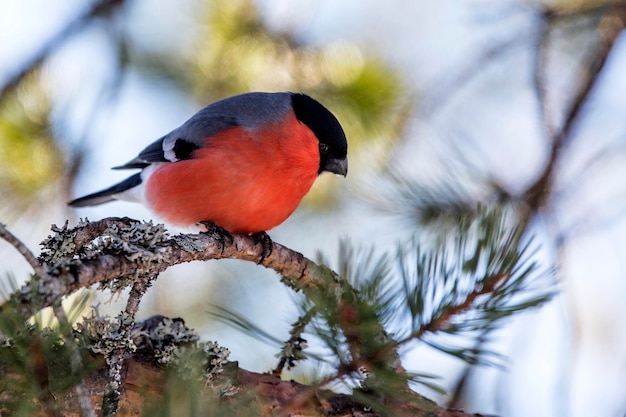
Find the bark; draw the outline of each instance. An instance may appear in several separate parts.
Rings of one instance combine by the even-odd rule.
[[[229,413],[224,415],[247,415],[266,416],[301,416],[372,417],[381,415],[361,405],[351,396],[309,386],[292,381],[285,381],[271,375],[251,372],[238,367],[237,363],[229,362],[224,372],[213,384],[229,383],[234,385],[231,390],[235,394],[225,395],[218,393],[212,387],[207,387],[203,390],[202,395],[219,405],[220,409]],[[137,357],[133,357],[127,360],[124,368],[125,386],[120,398],[117,416],[126,417],[143,416],[145,406],[149,406],[151,401],[158,401],[163,392],[166,382],[166,370]],[[413,401],[406,401],[397,410],[396,416],[433,417],[480,417],[480,414],[468,414],[458,410],[439,408],[432,403],[426,410],[414,405],[423,403],[423,398],[416,394]],[[108,373],[105,365],[89,375],[85,380],[91,401],[97,414],[101,414],[102,398],[108,383]],[[78,405],[73,394],[59,398],[63,415],[70,417],[81,417]]]

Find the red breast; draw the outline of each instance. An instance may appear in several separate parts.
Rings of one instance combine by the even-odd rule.
[[[234,233],[252,233],[269,230],[286,220],[295,210],[317,177],[320,164],[319,141],[308,127],[297,119],[291,110],[286,119],[253,131],[240,127],[228,128],[206,139],[204,146],[194,151],[192,159],[159,165],[147,180],[146,189],[147,201],[156,214],[172,224],[189,225],[203,221],[212,221]]]

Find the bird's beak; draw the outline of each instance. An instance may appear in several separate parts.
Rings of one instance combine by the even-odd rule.
[[[342,159],[331,159],[327,160],[325,164],[324,171],[326,171],[340,175],[346,177],[348,170],[348,161],[346,157]]]

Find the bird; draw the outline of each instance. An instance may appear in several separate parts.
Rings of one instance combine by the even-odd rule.
[[[159,218],[170,224],[183,227],[198,224],[214,224],[230,233],[249,234],[264,233],[284,222],[296,209],[319,175],[325,171],[346,177],[348,171],[347,142],[345,133],[338,119],[318,101],[306,94],[293,92],[250,92],[219,100],[201,109],[179,127],[145,147],[135,158],[124,164],[113,168],[118,170],[137,169],[141,171],[108,188],[70,201],[68,205],[74,207],[86,207],[119,200],[143,203]]]

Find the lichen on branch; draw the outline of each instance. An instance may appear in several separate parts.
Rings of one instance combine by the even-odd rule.
[[[95,284],[117,291],[132,285],[137,280],[150,279],[173,265],[194,261],[229,258],[251,261],[272,269],[281,274],[283,282],[295,290],[315,286],[329,273],[328,269],[316,264],[299,253],[272,241],[271,255],[263,257],[264,248],[254,237],[243,235],[231,235],[232,239],[214,233],[185,234],[170,236],[163,225],[137,221],[129,218],[106,218],[95,222],[81,221],[74,227],[69,227],[68,223],[61,227],[53,226],[53,234],[41,243],[43,248],[39,260],[46,274],[33,279],[12,296],[23,306],[25,316],[31,315],[79,289]]]

